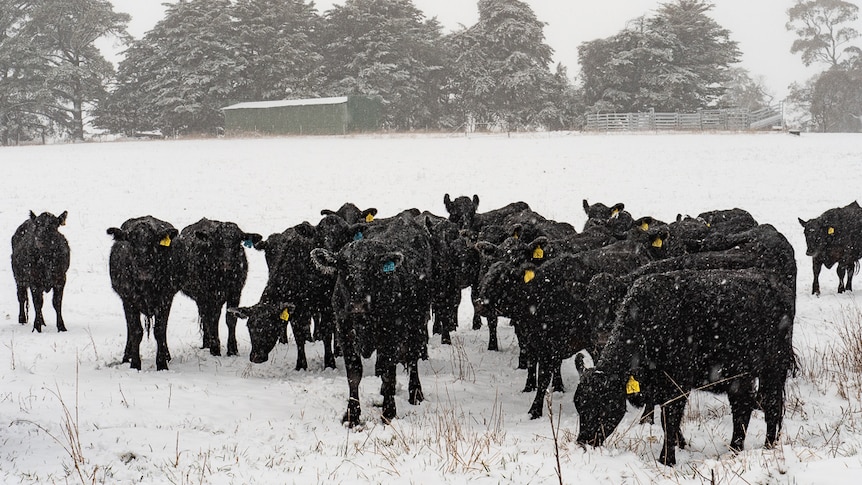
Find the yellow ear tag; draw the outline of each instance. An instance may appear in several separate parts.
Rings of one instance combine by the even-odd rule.
[[[663,240],[660,238],[656,238],[652,243],[652,247],[659,248],[661,248],[663,245]]]
[[[284,309],[282,313],[280,314],[280,318],[281,320],[286,322],[289,320],[290,316],[288,309]]]
[[[525,283],[529,283],[531,281],[535,278],[535,272],[531,270],[525,270],[524,275],[524,281]]]
[[[171,239],[169,235],[167,235],[158,243],[162,246],[169,247],[171,244]]]
[[[611,218],[615,217],[619,214],[620,210],[618,209],[612,209]]]
[[[368,223],[372,222],[374,219],[374,215],[370,213],[366,215],[365,220]]]
[[[534,259],[543,259],[544,255],[544,252],[541,247],[538,246],[534,249],[532,257]]]
[[[626,385],[626,394],[633,394],[640,393],[640,386],[638,381],[631,375]]]
[[[644,231],[648,231],[649,229],[649,225],[647,222],[643,222],[640,227],[640,229]]]
[[[827,231],[828,236],[829,235],[833,235],[835,231],[834,227],[829,227]]]

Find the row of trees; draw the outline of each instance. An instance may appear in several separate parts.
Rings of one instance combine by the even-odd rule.
[[[759,82],[735,64],[741,55],[735,40],[708,15],[712,5],[708,0],[673,0],[662,5],[652,16],[635,19],[614,36],[583,43],[579,48],[581,71],[578,85],[573,84],[562,64],[552,68],[552,48],[545,43],[544,25],[525,2],[514,0],[478,0],[478,23],[445,35],[436,19],[429,19],[408,0],[349,0],[321,14],[307,0],[183,0],[168,6],[164,18],[140,40],[131,40],[125,30],[129,16],[115,12],[107,0],[0,0],[0,142],[7,144],[59,132],[81,140],[88,113],[94,126],[116,132],[131,133],[158,129],[166,133],[214,132],[222,123],[221,108],[233,102],[357,94],[377,96],[383,101],[385,127],[393,130],[454,129],[467,125],[475,127],[564,129],[577,127],[584,113],[599,111],[688,111],[717,106],[740,106],[755,109],[770,101]],[[127,46],[116,73],[95,46],[95,41],[108,35]],[[842,75],[857,77],[845,46]],[[807,90],[800,88],[797,95],[815,105],[816,85]],[[800,4],[845,3],[838,0],[800,0]],[[854,32],[847,31],[834,39],[852,41]],[[816,43],[809,46],[815,52],[823,47]],[[847,82],[836,73],[833,82]]]

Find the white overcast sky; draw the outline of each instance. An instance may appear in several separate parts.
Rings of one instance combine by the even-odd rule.
[[[803,67],[798,55],[789,54],[794,35],[785,29],[788,10],[797,0],[712,0],[715,5],[710,14],[720,25],[731,31],[731,38],[738,42],[743,55],[741,65],[755,77],[761,76],[778,101],[787,95],[787,87],[793,82],[803,82],[818,70]],[[624,28],[627,21],[643,15],[652,16],[659,5],[670,0],[522,0],[530,5],[539,20],[546,23],[545,31],[546,43],[555,50],[555,60],[567,66],[571,77],[578,72],[577,48],[582,42],[614,35]],[[477,0],[413,0],[414,5],[428,17],[437,17],[446,32],[473,25],[478,17]],[[163,17],[165,0],[112,0],[116,10],[130,14],[132,18],[128,31],[138,39]],[[321,14],[336,4],[343,4],[343,0],[327,1],[315,1],[316,7]],[[857,25],[857,30],[862,30],[862,25]]]

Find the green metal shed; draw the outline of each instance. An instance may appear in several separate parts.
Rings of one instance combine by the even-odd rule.
[[[225,118],[225,130],[229,133],[253,132],[271,134],[293,134],[340,135],[349,133],[374,131],[379,129],[381,114],[381,102],[374,98],[359,96],[336,97],[254,102],[244,102],[222,108]]]

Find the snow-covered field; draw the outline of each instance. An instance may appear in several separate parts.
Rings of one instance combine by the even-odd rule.
[[[69,332],[58,334],[48,298],[45,333],[31,333],[32,323],[19,326],[8,241],[0,249],[0,335],[0,482],[5,483],[506,483],[559,483],[557,463],[564,483],[859,483],[862,466],[862,314],[859,293],[837,295],[835,271],[823,271],[820,298],[810,296],[811,272],[797,216],[806,219],[862,196],[862,138],[858,135],[768,134],[515,135],[376,136],[96,143],[0,149],[0,233],[9,237],[30,211],[70,212],[63,231],[73,250],[63,313]],[[186,296],[177,295],[169,323],[170,371],[156,373],[154,339],[145,339],[140,373],[120,364],[126,334],[120,300],[109,287],[108,256],[111,240],[104,231],[131,217],[152,214],[181,228],[203,217],[237,222],[243,229],[267,235],[306,220],[316,223],[322,208],[336,209],[345,201],[378,208],[382,217],[412,206],[444,215],[443,195],[480,195],[482,211],[522,199],[545,216],[583,226],[582,200],[624,203],[633,216],[652,215],[665,220],[713,209],[740,207],[782,231],[795,247],[799,270],[798,311],[794,336],[803,371],[790,381],[781,447],[763,451],[764,427],[760,411],[754,414],[744,452],[734,455],[727,450],[732,426],[724,397],[694,393],[682,427],[691,447],[678,453],[674,469],[657,464],[662,428],[638,424],[633,410],[604,448],[584,450],[574,442],[579,422],[571,399],[578,380],[572,361],[563,364],[566,392],[552,394],[553,420],[527,418],[532,395],[521,393],[526,372],[516,369],[518,351],[511,326],[501,324],[501,352],[487,352],[487,332],[470,330],[470,305],[462,305],[453,345],[444,347],[435,335],[420,370],[427,401],[416,407],[406,403],[406,375],[399,374],[398,417],[391,426],[380,425],[379,384],[368,361],[361,391],[365,424],[351,431],[340,424],[348,390],[341,360],[337,370],[324,370],[321,345],[309,344],[309,371],[294,372],[295,346],[279,345],[265,364],[250,365],[248,332],[239,322],[240,357],[213,357],[202,349],[195,306]],[[242,303],[256,303],[267,277],[263,254],[249,249],[250,273]]]

